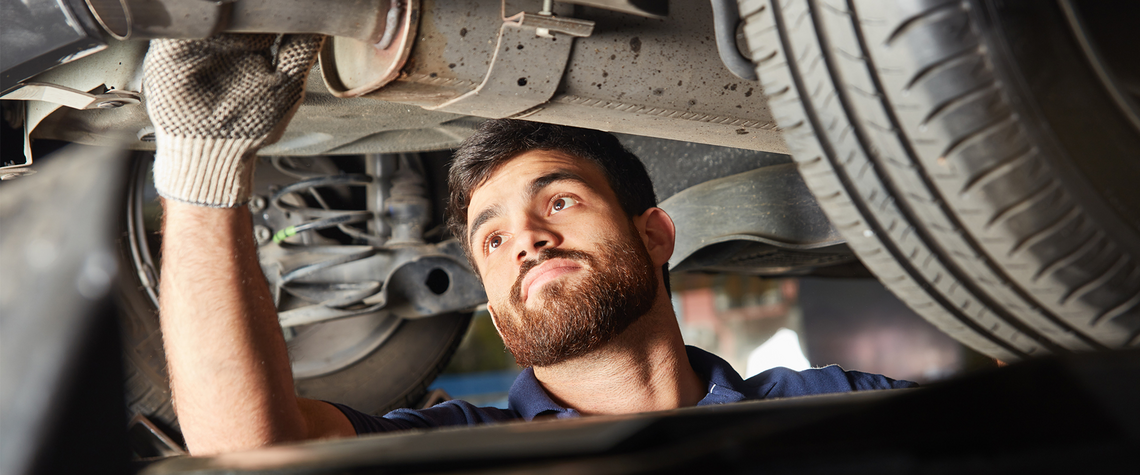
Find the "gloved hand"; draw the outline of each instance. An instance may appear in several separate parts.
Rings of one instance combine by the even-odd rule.
[[[154,168],[156,190],[165,198],[214,207],[235,207],[250,201],[255,152],[258,148],[277,140],[303,99],[305,79],[325,38],[319,35],[286,35],[279,37],[261,34],[226,34],[203,40],[153,40],[144,62],[144,90],[148,113],[155,127],[157,151]],[[272,51],[277,42],[276,55]]]

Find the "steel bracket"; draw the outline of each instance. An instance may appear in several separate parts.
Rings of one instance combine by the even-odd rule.
[[[140,97],[138,93],[127,91],[114,90],[99,94],[95,94],[53,84],[41,83],[26,83],[0,97],[3,100],[42,101],[61,105],[80,110],[101,109],[114,108],[129,104],[136,104],[140,102]]]
[[[79,110],[110,109],[141,102],[139,93],[119,90],[110,90],[100,94],[96,94],[50,83],[29,82],[21,84],[0,97],[1,100],[40,101],[60,105]],[[34,125],[25,117],[24,124],[24,148],[25,162],[9,166],[0,166],[0,180],[7,180],[36,173],[30,167],[32,163],[29,134]]]
[[[429,109],[497,119],[520,115],[547,102],[554,96],[569,60],[574,37],[587,37],[592,34],[594,23],[590,21],[527,13],[521,13],[507,19],[501,27],[494,56],[482,83],[472,91]]]

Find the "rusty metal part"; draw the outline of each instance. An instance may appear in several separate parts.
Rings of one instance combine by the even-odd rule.
[[[385,18],[385,28],[384,33],[380,40],[376,43],[376,47],[380,49],[388,49],[395,37],[396,28],[387,28],[387,26],[396,25],[400,20],[403,9],[403,4],[399,1],[391,3],[387,14]]]
[[[787,154],[787,149],[769,111],[767,94],[758,83],[737,78],[721,62],[715,43],[712,12],[709,0],[672,1],[670,19],[643,18],[622,13],[555,3],[552,13],[596,22],[592,35],[574,40],[568,65],[551,100],[526,112],[526,120],[571,125],[645,136]],[[479,118],[428,110],[475,90],[484,80],[495,53],[498,35],[503,23],[500,3],[474,0],[422,1],[415,35],[408,60],[389,84],[365,95],[369,100],[346,99],[344,92],[332,93],[319,78],[309,77],[306,98],[280,141],[261,150],[262,155],[299,155],[375,153],[433,150],[453,147],[469,135]],[[125,128],[131,138],[151,123],[139,105],[109,110],[57,110],[32,130],[32,137],[108,145],[116,143]],[[72,74],[79,71],[96,80],[107,71],[135,71],[141,65],[145,42],[112,42],[108,50],[48,71]],[[46,116],[49,111],[37,112],[39,102],[27,102],[29,119]],[[109,63],[99,60],[125,48],[133,53]],[[153,151],[154,143],[133,139],[129,147]],[[82,90],[92,89],[36,76],[33,81],[59,84]],[[362,78],[374,71],[350,61],[341,65],[356,67]],[[318,70],[327,76],[330,63],[326,59]],[[123,46],[141,46],[137,52]]]
[[[766,95],[759,83],[738,78],[721,63],[716,45],[711,4],[706,1],[673,2],[669,19],[641,18],[611,11],[592,9],[575,10],[570,6],[556,2],[553,14],[596,22],[591,36],[574,40],[568,64],[554,95],[545,103],[526,111],[527,120],[749,149],[785,153],[787,149],[768,108]],[[503,18],[498,2],[424,0],[416,46],[400,77],[367,97],[432,109],[479,88],[494,60]]]
[[[549,101],[558,87],[567,64],[574,38],[589,36],[593,28],[593,22],[522,13],[503,23],[500,29],[495,52],[482,83],[474,90],[431,109],[494,118],[503,118],[517,115]]]
[[[326,42],[319,56],[322,76],[329,91],[337,97],[356,97],[376,90],[388,84],[398,76],[408,59],[415,40],[419,18],[419,0],[396,0],[403,5],[386,12],[387,19],[393,19],[392,11],[399,13],[397,23],[386,25],[382,38],[375,40],[363,40],[335,37]]]
[[[389,0],[323,0],[318,7],[306,0],[229,0],[225,1],[177,0],[86,0],[93,14],[108,33],[119,39],[190,38],[205,38],[221,32],[270,33],[316,33],[357,39],[372,44],[380,40],[385,28],[383,19],[389,8]]]

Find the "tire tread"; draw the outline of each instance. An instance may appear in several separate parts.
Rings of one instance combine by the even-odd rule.
[[[891,9],[873,2],[875,18],[860,17],[860,0],[769,1],[742,8],[750,50],[766,59],[756,67],[764,88],[782,91],[780,99],[770,104],[778,123],[800,127],[785,137],[809,185],[850,245],[874,273],[905,302],[935,324],[976,349],[1005,360],[1043,353],[1112,348],[1128,344],[1137,328],[1132,300],[1140,284],[1130,277],[1136,261],[1117,247],[1092,246],[1094,241],[1112,244],[1082,213],[1082,207],[1055,178],[1040,149],[1030,142],[1004,88],[989,68],[989,53],[966,1],[902,2]],[[933,38],[940,42],[927,54],[902,54],[893,50]],[[1097,323],[1098,318],[1121,323],[1128,331]],[[1096,259],[1076,261],[1094,247]]]

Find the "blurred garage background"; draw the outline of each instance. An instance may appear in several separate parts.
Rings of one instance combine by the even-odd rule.
[[[792,278],[775,279],[744,275],[675,274],[671,276],[674,306],[686,343],[709,351],[727,360],[745,378],[773,367],[782,366],[798,370],[835,364],[847,369],[887,375],[926,384],[969,371],[997,366],[997,362],[962,345],[942,333],[903,304],[874,279]],[[463,399],[477,405],[507,407],[507,392],[520,369],[502,344],[485,309],[480,309],[450,365],[431,387],[444,390],[450,397]]]

